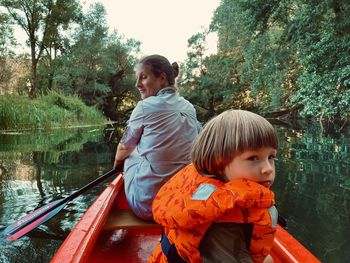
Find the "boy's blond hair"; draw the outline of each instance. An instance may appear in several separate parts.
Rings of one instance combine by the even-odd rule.
[[[276,132],[270,123],[266,119],[261,116],[251,112],[242,110],[228,110],[215,117],[205,124],[203,131],[199,134],[192,147],[191,156],[192,162],[200,173],[204,175],[217,175],[222,176],[224,169],[232,160],[235,154],[248,150],[254,150],[263,147],[267,147],[278,148],[278,141]]]

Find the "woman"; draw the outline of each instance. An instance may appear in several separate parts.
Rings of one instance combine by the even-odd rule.
[[[140,60],[136,67],[136,85],[141,95],[141,100],[134,109],[128,122],[124,134],[117,147],[114,166],[121,165],[125,159],[124,168],[125,194],[131,208],[137,216],[146,220],[153,220],[151,209],[152,200],[159,189],[171,176],[190,162],[190,151],[192,143],[201,129],[196,117],[196,113],[192,104],[179,95],[175,87],[175,79],[180,71],[176,63],[170,64],[165,57],[158,55],[151,55]]]

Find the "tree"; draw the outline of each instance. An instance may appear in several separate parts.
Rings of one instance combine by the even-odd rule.
[[[106,22],[106,14],[104,6],[98,3],[91,5],[87,13],[81,21],[79,29],[75,32],[72,38],[73,42],[71,46],[67,47],[67,52],[58,57],[55,61],[58,66],[54,77],[55,87],[67,94],[76,94],[89,106],[95,105],[109,117],[114,120],[119,119],[117,108],[124,104],[128,98],[132,106],[135,99],[136,90],[129,87],[132,87],[130,75],[133,75],[133,68],[135,60],[132,54],[138,52],[140,43],[132,39],[125,39],[116,32],[109,34]]]
[[[219,52],[224,57],[230,58],[235,62],[231,64],[234,67],[235,75],[234,81],[239,85],[242,93],[238,97],[249,96],[250,106],[243,102],[244,107],[258,107],[260,112],[275,110],[289,103],[295,85],[286,85],[294,82],[289,79],[295,76],[289,72],[295,72],[298,67],[293,58],[293,51],[288,42],[285,42],[284,29],[283,23],[276,18],[276,14],[281,12],[282,1],[273,1],[251,0],[247,1],[239,0],[235,1],[229,0],[224,0],[215,12],[211,25],[211,29],[218,32],[219,38]]]
[[[184,94],[191,102],[197,106],[200,118],[205,120],[213,116],[217,113],[222,111],[233,104],[232,95],[234,93],[235,85],[231,80],[234,70],[231,58],[222,56],[222,54],[208,56],[205,54],[206,48],[206,38],[209,32],[205,31],[196,34],[189,38],[188,43],[189,50],[182,75],[181,76],[180,85]]]
[[[13,30],[11,26],[10,19],[8,15],[4,13],[0,13],[0,55],[1,57],[6,56],[10,56],[14,54],[11,51],[11,46],[15,46],[16,42],[13,36]]]
[[[294,101],[305,105],[303,114],[307,116],[313,116],[322,118],[345,117],[349,117],[350,95],[350,30],[350,2],[345,0],[321,1],[313,1],[299,0],[290,23],[293,27],[291,34],[291,41],[299,47],[298,50],[300,55],[299,59],[302,66],[303,70],[298,79],[298,90],[293,98]]]
[[[28,37],[28,44],[30,48],[31,62],[31,87],[29,93],[31,97],[37,96],[38,82],[37,69],[39,60],[42,58],[44,50],[49,49],[58,41],[61,29],[62,30],[68,29],[70,23],[76,19],[79,14],[81,8],[79,2],[76,0],[0,0],[0,5],[5,7],[12,18],[25,32]]]
[[[11,78],[13,73],[12,72],[8,62],[13,55],[13,53],[11,50],[11,46],[15,45],[15,40],[13,37],[13,31],[10,24],[10,20],[8,15],[3,13],[0,13],[0,94],[4,93],[5,90],[8,89],[9,82]]]
[[[204,73],[194,79],[196,88],[192,88],[193,96],[198,92],[205,79],[211,76],[211,83],[220,88],[213,93],[215,97],[222,96],[223,100],[216,100],[215,110],[225,107],[242,107],[255,110],[262,114],[269,112],[281,112],[288,109],[303,109],[304,116],[325,117],[330,118],[339,116],[344,117],[350,116],[348,109],[350,105],[350,45],[350,2],[345,0],[318,1],[296,0],[276,0],[272,1],[254,0],[223,0],[215,11],[210,28],[218,33],[218,54],[209,58],[201,59],[205,69]],[[206,96],[198,96],[199,100]],[[192,62],[188,67],[195,66]]]
[[[139,99],[139,93],[135,87],[134,89],[135,82],[134,71],[134,67],[136,63],[136,59],[132,54],[139,52],[140,42],[133,39],[128,39],[123,41],[122,37],[118,36],[117,32],[114,32],[109,38],[108,44],[103,54],[105,63],[102,71],[103,75],[102,79],[108,84],[110,90],[104,99],[102,108],[105,115],[115,121],[125,117],[121,112],[125,112],[127,117],[128,113],[133,107]]]

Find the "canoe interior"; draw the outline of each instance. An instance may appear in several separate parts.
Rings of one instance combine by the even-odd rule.
[[[161,228],[158,224],[148,222],[141,220],[134,216],[130,210],[126,201],[123,186],[123,179],[120,174],[96,200],[81,219],[56,253],[51,262],[53,263],[70,262],[125,262],[130,263],[147,262],[147,259],[160,240]],[[302,262],[306,262],[311,263],[320,261],[286,231],[282,228],[278,227],[274,246],[271,253],[275,263]]]
[[[126,201],[123,187],[122,187],[114,202],[100,236],[96,242],[87,262],[94,262],[98,263],[103,262],[136,262],[146,262],[155,247],[159,242],[162,229],[161,229],[160,225],[153,223],[141,220],[132,213]]]

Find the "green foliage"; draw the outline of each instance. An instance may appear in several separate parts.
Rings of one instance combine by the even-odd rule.
[[[239,85],[247,88],[241,89],[252,97],[250,106],[246,104],[244,107],[253,107],[258,106],[260,112],[275,110],[286,104],[293,90],[285,87],[283,87],[287,79],[288,72],[297,68],[293,60],[287,57],[291,54],[290,47],[283,40],[283,29],[278,22],[273,20],[272,18],[279,6],[277,1],[235,1],[224,1],[223,6],[227,8],[219,8],[215,14],[212,24],[213,28],[225,29],[218,31],[220,42],[225,42],[221,46],[220,52],[228,56],[234,56],[239,63],[235,63],[235,69]],[[225,9],[229,9],[233,11],[230,19],[226,19]],[[229,28],[233,18],[236,26]]]
[[[189,47],[193,49],[188,55],[188,59],[185,65],[185,71],[181,82],[188,97],[206,109],[212,114],[227,108],[242,108],[257,111],[262,114],[269,112],[282,110],[295,104],[300,104],[304,105],[303,116],[325,117],[349,117],[350,53],[350,2],[345,0],[327,1],[285,0],[280,1],[244,0],[223,0],[215,12],[209,30],[218,32],[218,55],[206,57],[204,53],[205,34],[200,33],[196,34],[189,39]]]
[[[13,31],[10,24],[10,19],[8,15],[0,12],[0,91],[5,89],[9,84],[11,78],[13,74],[10,67],[7,62],[7,58],[5,57],[9,57],[13,55],[13,51],[12,53],[11,48],[15,43],[15,40],[13,36]]]
[[[13,30],[10,23],[10,18],[7,14],[3,13],[0,12],[0,56],[7,56],[12,55],[13,52],[11,52],[11,46],[15,45],[16,42],[13,36]]]
[[[37,68],[39,62],[43,56],[45,50],[47,59],[50,61],[60,48],[61,47],[62,31],[67,30],[72,21],[77,20],[80,15],[81,6],[77,0],[50,0],[52,1],[42,0],[35,1],[29,0],[0,0],[0,5],[7,9],[14,22],[24,30],[28,37],[27,43],[30,47],[32,68],[31,77],[31,88],[29,92],[30,96],[34,98],[37,94],[38,84]]]
[[[131,53],[138,51],[140,43],[132,39],[125,39],[116,32],[109,34],[106,22],[106,15],[104,7],[100,4],[94,4],[82,19],[80,29],[76,31],[73,37],[74,42],[68,49],[69,51],[58,57],[55,61],[57,68],[53,77],[54,85],[55,89],[61,90],[66,94],[77,94],[88,106],[96,105],[98,109],[103,110],[107,117],[117,120],[116,112],[119,105],[122,104],[125,98],[136,99],[134,89],[130,89],[131,84],[129,75],[133,75],[133,68],[135,60]]]
[[[121,117],[117,111],[126,101],[132,106],[137,99],[136,89],[132,89],[133,83],[133,67],[136,60],[134,56],[139,50],[140,42],[132,39],[125,39],[116,32],[110,33],[106,21],[106,13],[103,5],[98,3],[91,6],[87,14],[82,15],[80,3],[75,0],[53,1],[14,1],[0,0],[0,5],[6,7],[14,21],[24,29],[28,35],[28,43],[31,48],[31,82],[30,96],[35,98],[36,94],[45,95],[53,91],[61,92],[66,95],[78,96],[87,106],[95,106],[109,118],[116,120]],[[29,17],[29,13],[35,14]]]
[[[307,116],[328,117],[340,116],[345,117],[349,117],[348,105],[350,104],[349,97],[350,63],[350,32],[349,27],[350,3],[345,1],[336,1],[333,6],[324,1],[317,4],[305,1],[299,10],[293,22],[296,30],[303,30],[303,34],[293,41],[299,46],[301,55],[299,59],[303,69],[303,71],[298,80],[298,89],[292,101],[305,104],[303,114]],[[308,13],[307,19],[303,16]]]
[[[100,112],[94,108],[88,107],[77,97],[71,96],[67,97],[55,92],[51,92],[45,96],[41,96],[36,99],[32,100],[26,97],[10,95],[4,96],[0,96],[0,124],[1,130],[27,129],[42,128],[47,128],[64,127],[84,125],[96,125],[105,123],[106,121]]]
[[[188,57],[184,64],[179,84],[185,96],[202,109],[206,118],[228,108],[243,108],[264,113],[283,110],[296,104],[303,104],[303,116],[324,117],[349,117],[348,106],[350,102],[349,90],[350,80],[350,2],[346,0],[322,1],[294,0],[222,0],[213,17],[209,31],[198,32],[188,39]],[[109,118],[117,121],[123,116],[117,112],[126,111],[133,107],[138,98],[137,92],[133,87],[133,68],[140,43],[132,39],[126,39],[115,32],[110,35],[106,22],[106,13],[102,4],[91,5],[88,12],[82,16],[80,4],[75,0],[49,1],[19,1],[0,0],[0,5],[7,8],[12,19],[27,32],[32,50],[32,86],[36,83],[40,88],[40,94],[46,94],[52,90],[59,91],[66,95],[77,95],[88,105],[94,105]],[[210,56],[206,55],[206,37],[212,30],[218,33],[218,54]],[[0,25],[0,47],[11,31],[7,24],[8,16],[0,14],[0,21],[5,23]],[[9,79],[9,72],[4,68],[0,77]]]

